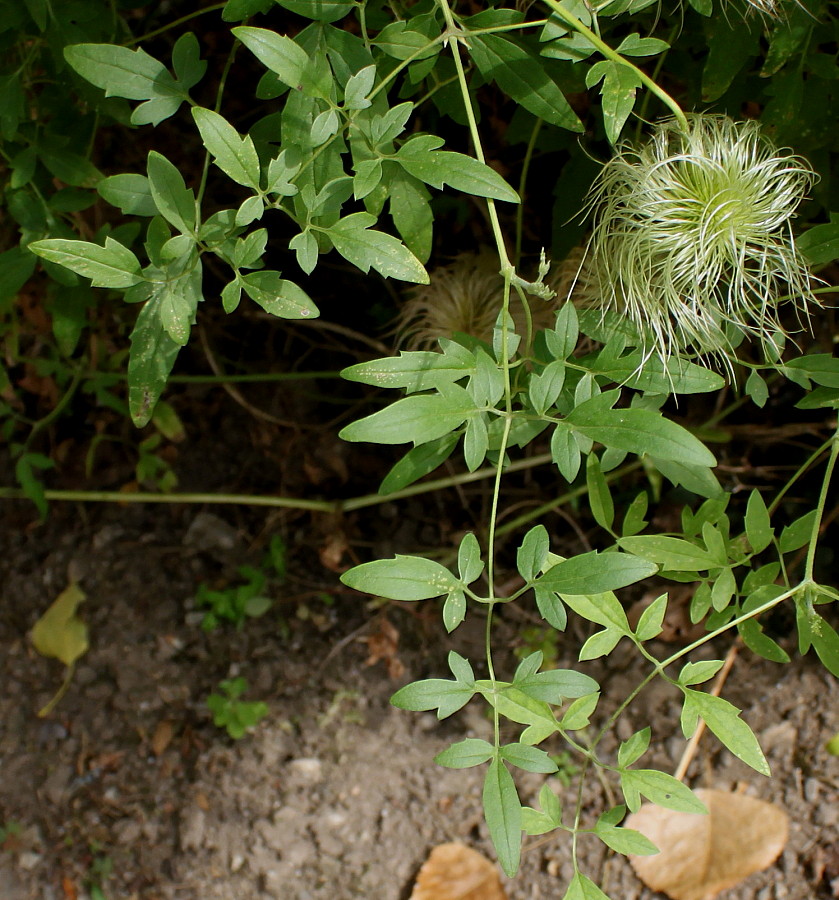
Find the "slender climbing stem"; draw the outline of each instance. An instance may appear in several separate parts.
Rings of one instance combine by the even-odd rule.
[[[592,46],[596,48],[605,58],[631,69],[637,76],[649,91],[659,98],[671,111],[683,129],[687,130],[688,126],[686,115],[677,102],[647,74],[641,69],[616,51],[603,41],[600,37],[566,9],[559,0],[543,0],[564,23],[588,39]]]
[[[223,2],[214,4],[192,12],[170,22],[165,25],[126,42],[125,46],[132,46],[165,33],[195,18],[204,14],[224,9],[227,4],[226,0]]]
[[[831,439],[831,450],[826,467],[816,510],[816,514],[807,553],[805,568],[805,582],[814,583],[815,554],[817,550],[822,521],[826,506],[828,493],[839,453],[839,426]]]

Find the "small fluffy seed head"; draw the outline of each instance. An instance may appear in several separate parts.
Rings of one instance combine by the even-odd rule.
[[[597,304],[625,315],[637,329],[647,352],[665,358],[678,351],[725,358],[743,334],[773,345],[783,331],[777,317],[778,298],[788,294],[801,312],[818,303],[811,289],[811,275],[796,249],[790,223],[800,202],[806,197],[816,177],[804,160],[773,147],[754,121],[736,122],[724,116],[691,115],[686,132],[674,118],[657,125],[649,141],[638,149],[626,145],[603,167],[589,197],[594,222],[586,264],[590,290],[595,290]]]
[[[500,275],[497,255],[489,251],[478,253],[465,253],[455,258],[450,264],[436,268],[430,274],[430,284],[412,286],[408,299],[400,313],[397,329],[397,342],[410,349],[427,349],[436,347],[438,337],[450,338],[457,331],[491,343],[496,320],[503,303],[503,280]],[[556,304],[535,298],[530,305],[535,330],[554,327]],[[518,333],[524,333],[525,317],[518,299],[511,299],[510,310]]]

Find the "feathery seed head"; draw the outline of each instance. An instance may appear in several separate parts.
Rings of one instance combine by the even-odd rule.
[[[625,144],[603,168],[588,198],[594,221],[585,268],[600,307],[625,314],[641,334],[647,352],[665,358],[678,351],[724,357],[743,334],[769,342],[784,332],[777,318],[778,296],[790,294],[801,313],[818,303],[811,289],[811,276],[794,243],[790,222],[817,177],[803,159],[773,147],[753,121],[737,122],[721,115],[691,115],[687,132],[672,118],[657,125],[649,142],[637,149]]]
[[[430,284],[411,286],[408,298],[400,313],[396,342],[411,349],[427,349],[435,347],[440,336],[448,338],[458,331],[491,343],[494,326],[503,302],[503,280],[499,274],[498,256],[488,250],[477,253],[463,253],[447,265],[436,268],[430,273]],[[534,329],[554,327],[556,304],[536,299],[531,306]],[[520,302],[514,300],[509,307],[518,333],[524,333],[525,319]]]

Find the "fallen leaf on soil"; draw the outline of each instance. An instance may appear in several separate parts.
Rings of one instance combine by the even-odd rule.
[[[87,598],[77,584],[71,583],[59,596],[34,625],[31,636],[32,642],[36,649],[41,655],[58,659],[67,666],[71,666],[89,649],[87,627],[76,615],[77,608]]]
[[[157,725],[151,740],[151,748],[154,754],[158,757],[162,755],[170,744],[174,734],[173,723],[168,720],[162,720]]]
[[[77,900],[78,894],[74,882],[69,877],[65,876],[62,879],[62,888],[65,900]]]
[[[661,850],[659,854],[646,857],[630,856],[630,861],[639,878],[651,889],[663,892],[675,900],[711,900],[720,892],[740,882],[750,875],[771,865],[785,847],[788,834],[788,818],[784,811],[772,804],[741,794],[699,789],[695,793],[710,811],[707,815],[678,812],[647,804],[626,819],[625,825],[641,832]]]
[[[328,536],[326,542],[318,549],[320,560],[323,566],[332,572],[341,573],[346,568],[343,564],[343,558],[349,547],[345,534],[341,530]]]
[[[404,673],[404,666],[398,656],[399,631],[387,619],[382,617],[378,624],[378,630],[360,640],[367,645],[369,654],[364,666],[371,666],[380,661],[385,662],[389,676],[394,679],[400,678]]]
[[[54,696],[37,714],[42,718],[48,716],[63,696],[70,684],[76,662],[89,648],[87,627],[76,615],[77,608],[86,599],[85,595],[75,582],[71,582],[34,625],[31,635],[32,642],[36,650],[42,655],[60,660],[67,667],[62,685]]]
[[[501,884],[497,868],[481,854],[462,844],[457,842],[438,845],[433,850],[419,872],[410,900],[507,900],[507,896]]]

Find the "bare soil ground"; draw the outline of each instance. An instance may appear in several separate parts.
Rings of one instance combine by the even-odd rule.
[[[108,900],[404,900],[429,849],[443,841],[460,840],[492,856],[480,810],[480,772],[441,770],[431,758],[452,740],[488,734],[489,724],[475,705],[441,724],[432,716],[397,712],[387,700],[407,679],[446,674],[444,657],[451,647],[477,659],[482,622],[476,618],[447,638],[434,605],[368,609],[362,599],[334,591],[335,605],[288,603],[280,591],[269,614],[236,630],[201,631],[193,601],[199,581],[228,573],[244,558],[259,524],[243,525],[233,510],[153,507],[74,507],[56,505],[47,524],[24,528],[29,511],[15,508],[3,527],[0,572],[0,827],[15,823],[21,828],[0,847],[0,898],[8,900],[86,900],[98,879]],[[742,654],[725,690],[761,739],[773,770],[772,780],[754,774],[706,735],[689,774],[690,785],[740,790],[783,806],[792,820],[789,844],[775,865],[724,895],[726,900],[812,900],[839,896],[839,760],[826,754],[824,744],[839,728],[839,687],[811,657],[782,667]],[[36,617],[67,584],[69,571],[89,597],[82,609],[93,644],[78,666],[71,688],[51,718],[39,719],[35,713],[60,685],[61,666],[35,655],[26,635]],[[561,898],[572,871],[568,843],[561,838],[528,840],[519,877],[505,884],[510,900]],[[649,763],[673,771],[683,750],[676,698],[662,685],[643,694],[619,729],[621,738],[650,721],[655,737]],[[254,732],[235,743],[214,726],[204,701],[221,679],[239,673],[250,682],[249,698],[265,700],[271,711]],[[595,842],[583,845],[585,871],[616,900],[653,900],[623,859],[608,858]],[[618,652],[604,666],[587,669],[603,683],[606,713],[642,675],[638,661]],[[292,564],[286,594],[340,587],[328,570],[296,572]],[[606,802],[601,785],[595,781],[585,787],[585,815],[593,819]],[[509,619],[498,627],[499,646],[519,643],[520,623]],[[529,776],[518,781],[523,799],[534,800],[543,777]],[[561,665],[574,665],[576,641],[571,635],[559,648]],[[574,776],[562,795],[574,803]],[[377,648],[385,659],[368,665]]]

